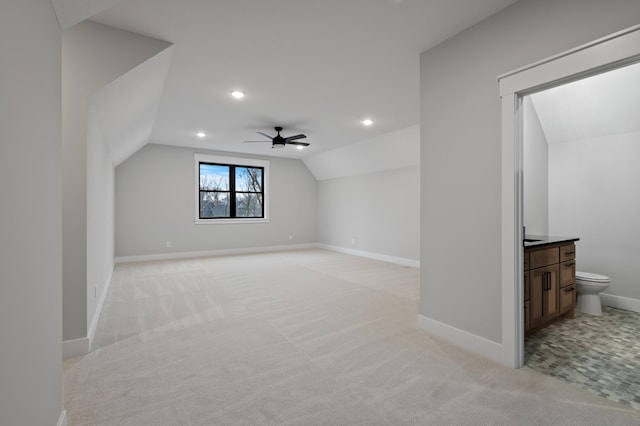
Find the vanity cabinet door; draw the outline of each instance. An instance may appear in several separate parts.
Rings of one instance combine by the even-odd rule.
[[[559,314],[559,265],[554,265],[548,267],[535,269],[530,271],[530,303],[529,308],[530,326],[533,328],[545,323]]]

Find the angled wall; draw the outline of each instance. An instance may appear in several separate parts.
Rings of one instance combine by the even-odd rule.
[[[90,103],[91,95],[168,47],[169,43],[86,21],[64,30],[62,40],[62,151],[63,173],[63,330],[66,354],[82,353],[88,351],[90,343],[89,334],[91,325],[108,281],[113,259],[113,238],[114,218],[113,167],[110,150],[106,140],[109,135],[104,133],[100,127],[101,120],[99,108],[92,111]],[[137,102],[134,97],[126,102]],[[92,212],[98,214],[89,218]],[[89,263],[86,256],[91,256]]]

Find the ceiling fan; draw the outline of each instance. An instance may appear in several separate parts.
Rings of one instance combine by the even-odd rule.
[[[272,148],[283,148],[286,144],[292,145],[296,145],[300,147],[311,145],[305,142],[298,142],[298,140],[306,138],[306,135],[302,134],[286,137],[281,136],[280,133],[283,129],[283,127],[277,126],[275,128],[277,135],[273,137],[265,133],[261,132],[257,132],[258,134],[263,136],[269,139],[272,143]],[[266,140],[262,140],[260,141],[244,141],[248,143],[270,142]]]

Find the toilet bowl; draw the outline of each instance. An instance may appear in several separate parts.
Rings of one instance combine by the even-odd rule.
[[[600,298],[599,293],[605,290],[610,284],[610,278],[606,276],[598,274],[586,272],[576,271],[576,286],[577,294],[576,311],[598,316],[602,315],[601,301]]]

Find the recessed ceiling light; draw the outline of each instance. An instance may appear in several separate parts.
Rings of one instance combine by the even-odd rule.
[[[237,99],[242,99],[247,94],[243,91],[237,90],[232,90],[230,93],[232,97],[236,98]]]
[[[303,150],[304,148],[304,146],[302,145],[298,145],[297,148],[299,150]]]
[[[196,136],[199,138],[204,138],[206,137],[206,133],[201,131],[197,131],[199,132],[196,132]]]
[[[372,119],[368,118],[362,120],[362,124],[365,126],[370,126],[375,122]]]

